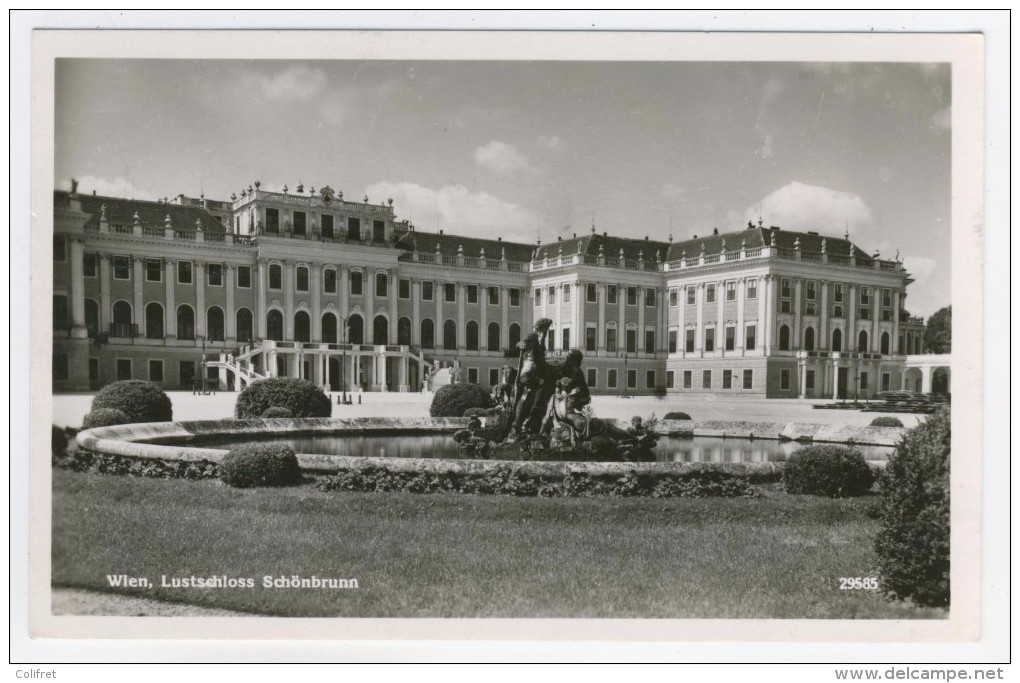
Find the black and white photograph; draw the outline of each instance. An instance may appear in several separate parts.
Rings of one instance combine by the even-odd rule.
[[[896,43],[895,37],[671,36],[546,36],[544,49],[518,34],[472,34],[462,46],[425,34],[227,34],[218,43],[200,34],[124,34],[115,45],[94,33],[37,36],[34,86],[51,110],[34,132],[32,253],[34,428],[52,447],[34,442],[34,505],[44,510],[31,609],[38,634],[218,637],[255,632],[307,638],[312,618],[321,637],[405,635],[426,620],[433,637],[564,638],[583,626],[616,638],[689,638],[940,640],[976,637],[979,619],[978,520],[955,496],[980,501],[981,471],[962,472],[952,447],[970,443],[964,462],[981,463],[981,285],[971,233],[980,230],[980,98],[960,101],[981,73],[982,43],[971,35]]]

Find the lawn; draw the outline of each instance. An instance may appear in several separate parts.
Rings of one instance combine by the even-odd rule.
[[[310,485],[274,490],[234,490],[214,481],[160,480],[54,471],[52,585],[118,592],[209,607],[280,616],[441,617],[844,618],[945,618],[946,612],[887,601],[874,591],[839,590],[839,577],[873,577],[872,543],[878,523],[865,514],[874,498],[841,501],[789,495],[770,488],[761,499],[523,498],[455,494],[323,493]],[[295,575],[357,579],[357,589],[262,588],[262,577]],[[255,588],[161,588],[160,576],[222,576],[254,578]],[[109,589],[107,574],[149,577],[155,588]]]

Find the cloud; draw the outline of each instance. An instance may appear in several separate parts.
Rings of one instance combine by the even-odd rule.
[[[936,260],[927,257],[911,256],[907,256],[903,258],[904,266],[914,279],[916,285],[922,285],[935,271],[938,264]],[[911,291],[916,291],[922,287],[915,286]]]
[[[530,166],[524,155],[511,145],[494,140],[483,146],[479,147],[475,150],[475,160],[481,166],[497,173],[508,173],[523,170],[529,170]]]
[[[136,186],[128,180],[118,177],[111,180],[90,175],[79,177],[78,194],[90,194],[94,191],[96,195],[153,201],[157,198],[151,193]],[[71,184],[70,179],[65,179],[58,184],[61,189],[70,190]]]
[[[747,207],[739,216],[741,224],[749,220],[756,222],[760,214],[766,225],[775,225],[792,230],[814,230],[829,234],[842,234],[848,227],[852,238],[872,236],[880,227],[871,209],[860,195],[793,181],[765,197],[759,202]],[[731,214],[730,220],[736,217]]]
[[[381,199],[392,197],[396,209],[401,217],[410,218],[425,230],[433,231],[438,217],[439,227],[449,232],[495,239],[501,236],[506,240],[530,243],[534,240],[537,217],[532,211],[518,205],[504,201],[486,192],[474,192],[461,185],[449,185],[438,188],[431,188],[412,183],[393,183],[384,181],[372,185],[366,189],[368,196]]]
[[[292,100],[307,101],[317,96],[324,90],[327,80],[326,74],[320,69],[297,64],[273,75],[269,75],[258,73],[249,73],[247,79],[249,83],[261,89],[264,96],[270,100]]]
[[[562,140],[556,135],[539,135],[538,140],[539,144],[549,149],[559,148],[562,144]]]
[[[685,199],[686,199],[688,193],[685,187],[669,183],[664,183],[660,189],[660,195],[667,203],[674,204]]]

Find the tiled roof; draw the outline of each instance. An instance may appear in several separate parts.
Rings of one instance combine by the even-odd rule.
[[[536,260],[541,260],[558,257],[562,251],[563,256],[580,253],[596,258],[601,253],[607,258],[619,257],[621,248],[625,259],[634,260],[641,258],[648,262],[654,262],[658,253],[662,260],[666,259],[669,243],[645,239],[633,239],[610,236],[605,234],[590,233],[577,237],[544,244],[536,249]]]
[[[86,223],[87,229],[98,226],[100,215],[105,209],[106,221],[113,225],[129,225],[134,223],[134,218],[136,211],[141,225],[163,225],[168,214],[173,228],[179,230],[196,230],[196,221],[200,221],[204,231],[214,233],[224,233],[225,229],[218,219],[201,207],[149,201],[126,199],[85,194],[78,194],[83,211],[92,215]],[[56,205],[68,205],[69,193],[65,191],[54,191],[54,200]]]
[[[743,230],[694,238],[675,242],[669,247],[668,260],[677,260],[683,257],[697,257],[704,246],[705,254],[717,254],[723,251],[723,241],[727,251],[739,250],[742,244],[748,249],[770,245],[774,238],[776,247],[792,249],[799,238],[801,251],[819,254],[822,250],[822,241],[825,240],[826,253],[833,256],[849,256],[852,251],[857,258],[871,258],[868,254],[848,240],[841,237],[804,232],[783,230],[777,227],[762,227],[754,226]]]
[[[440,234],[415,230],[402,233],[396,241],[396,246],[403,249],[427,253],[435,253],[438,245],[441,253],[445,256],[456,256],[462,248],[464,257],[479,257],[483,248],[487,259],[500,259],[504,249],[508,261],[527,262],[531,260],[533,246],[509,241],[486,239],[450,234]]]

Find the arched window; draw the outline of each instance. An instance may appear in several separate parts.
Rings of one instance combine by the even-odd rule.
[[[150,302],[145,309],[145,328],[146,338],[153,339],[160,339],[164,337],[164,310],[162,305],[156,302]]]
[[[294,317],[294,340],[298,342],[310,343],[310,315],[305,311],[297,311]]]
[[[804,342],[803,346],[806,351],[815,351],[815,333],[813,327],[808,327],[804,333]]]
[[[449,319],[444,322],[443,329],[443,348],[446,350],[457,350],[457,324],[451,319]]]
[[[434,323],[431,319],[425,318],[420,322],[421,332],[421,347],[424,349],[435,349],[435,334]]]
[[[509,348],[512,350],[516,349],[521,339],[521,329],[520,325],[516,323],[512,323],[508,330],[508,338]]]
[[[322,342],[334,344],[338,343],[338,329],[336,316],[330,312],[326,312],[322,318]]]
[[[224,341],[225,337],[224,318],[223,310],[216,306],[208,308],[207,315],[207,324],[206,326],[207,336],[210,341]]]
[[[883,332],[880,339],[880,354],[889,354],[890,337],[888,332]]]
[[[194,310],[188,304],[183,304],[177,307],[177,338],[183,340],[195,340],[195,317]]]
[[[117,325],[129,325],[133,322],[131,306],[127,301],[116,301],[113,306],[113,323]]]
[[[236,310],[236,340],[243,343],[252,342],[254,338],[253,329],[253,316],[251,310],[244,308]]]
[[[479,348],[479,324],[475,321],[469,321],[466,326],[466,349],[470,351],[477,351]]]
[[[839,328],[835,328],[832,334],[832,342],[831,347],[834,352],[842,352],[842,332]]]
[[[782,325],[779,330],[779,350],[786,351],[790,350],[790,328],[786,325]]]
[[[85,317],[85,324],[89,338],[96,338],[99,333],[99,305],[94,299],[85,299],[85,307],[84,311]]]
[[[409,346],[411,343],[411,331],[412,331],[410,318],[402,317],[398,321],[398,336],[397,343],[400,345]]]
[[[492,322],[488,324],[487,339],[487,345],[486,347],[488,351],[499,351],[501,343],[500,332],[500,325],[496,322]]]
[[[386,317],[382,315],[377,315],[373,321],[373,343],[377,345],[384,345],[388,343],[388,321]]]
[[[348,320],[348,339],[350,344],[364,344],[364,322],[362,317],[358,314],[352,314]]]
[[[863,353],[868,351],[868,335],[866,330],[861,330],[859,334],[858,341],[858,351]]]
[[[267,312],[267,338],[276,341],[283,341],[284,335],[283,314],[279,311],[274,309]]]

